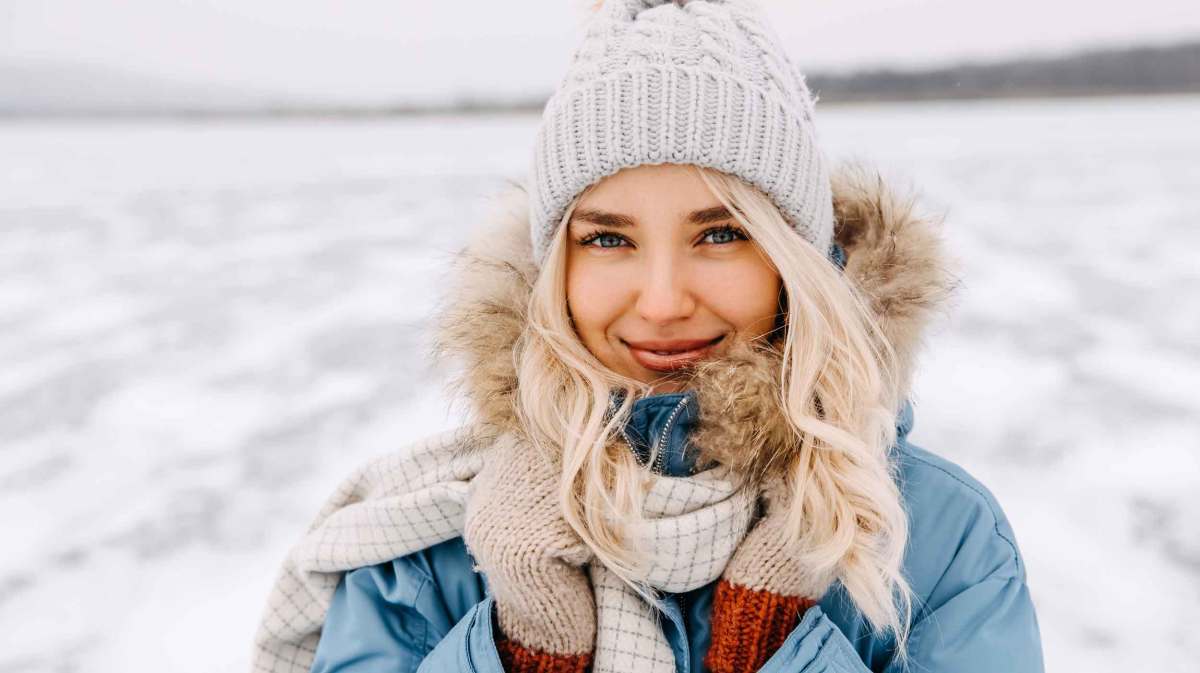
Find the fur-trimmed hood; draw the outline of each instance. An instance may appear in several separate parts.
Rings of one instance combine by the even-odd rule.
[[[520,431],[515,409],[517,379],[514,348],[525,326],[527,304],[538,270],[532,259],[526,193],[515,187],[499,197],[492,215],[475,232],[456,260],[449,290],[438,313],[437,356],[455,359],[462,372],[457,384],[470,401],[476,421],[499,431]],[[914,196],[896,194],[877,171],[860,163],[848,162],[835,166],[832,176],[836,240],[846,252],[845,277],[867,298],[882,329],[896,353],[901,397],[907,395],[925,327],[949,296],[955,282],[939,236],[940,218],[918,214]]]

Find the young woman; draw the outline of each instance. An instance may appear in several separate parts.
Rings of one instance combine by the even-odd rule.
[[[468,426],[371,461],[345,480],[284,564],[256,638],[255,671],[697,672],[1042,671],[1038,628],[1014,534],[991,493],[961,468],[906,441],[914,420],[907,393],[922,329],[951,286],[933,224],[861,166],[826,167],[816,143],[811,95],[752,6],[741,0],[608,0],[599,9],[563,83],[546,107],[528,191],[513,192],[465,251],[440,322],[440,350],[460,361],[474,417]]]

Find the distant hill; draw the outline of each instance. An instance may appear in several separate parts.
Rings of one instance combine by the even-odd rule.
[[[1060,57],[1019,59],[989,64],[969,64],[912,72],[878,69],[841,75],[810,74],[807,79],[823,103],[884,100],[908,100],[1007,97],[1040,97],[1125,94],[1200,93],[1200,44],[1199,40],[1175,45],[1086,51]]]
[[[0,117],[95,116],[382,116],[425,113],[521,111],[541,110],[546,96],[500,98],[488,93],[468,94],[431,104],[399,100],[392,105],[370,106],[303,100],[282,94],[248,91],[226,86],[182,83],[86,65],[46,63],[0,66]],[[822,105],[866,101],[1158,94],[1163,93],[1200,93],[1200,39],[1171,45],[1110,49],[1094,49],[1056,57],[1031,57],[984,64],[964,64],[925,70],[871,69],[844,74],[808,73],[807,79]]]

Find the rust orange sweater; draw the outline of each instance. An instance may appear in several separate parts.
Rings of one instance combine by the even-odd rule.
[[[805,611],[817,602],[798,596],[788,596],[741,586],[721,579],[716,586],[711,613],[712,642],[704,660],[706,668],[713,673],[752,673],[760,669],[783,643],[789,634],[799,623]]]
[[[572,654],[555,654],[524,647],[515,641],[499,635],[496,640],[497,650],[506,673],[585,673],[590,669],[592,661],[592,653]]]

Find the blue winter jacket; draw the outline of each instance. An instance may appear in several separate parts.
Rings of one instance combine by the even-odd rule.
[[[900,490],[910,519],[910,535],[903,569],[916,596],[909,646],[909,671],[924,673],[1035,673],[1043,670],[1039,630],[1021,556],[1012,529],[992,494],[960,467],[906,440],[914,422],[911,404],[906,404],[898,420],[897,454]],[[312,669],[313,673],[447,673],[453,671],[504,673],[495,645],[495,615],[485,576],[472,570],[472,559],[460,537],[383,564],[354,570],[344,574],[326,617]],[[893,660],[894,638],[874,634],[838,583],[811,609],[760,671],[764,673],[865,673],[904,670]],[[664,596],[663,632],[674,650],[678,673],[700,672],[709,643],[713,583],[691,591]],[[667,421],[681,394],[651,396],[637,400],[626,434],[640,457],[645,458],[643,437],[657,437],[665,428],[669,434],[659,471],[675,477],[694,469],[685,438],[691,417],[678,424]]]

